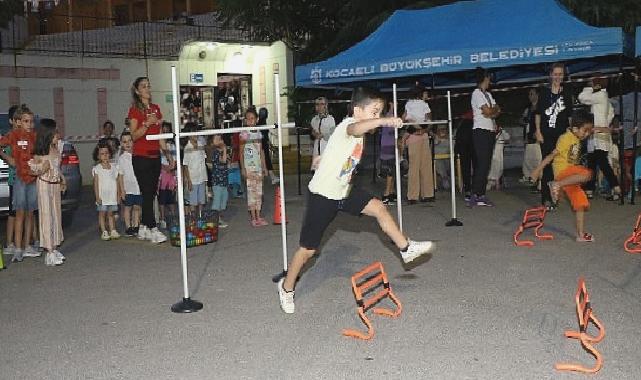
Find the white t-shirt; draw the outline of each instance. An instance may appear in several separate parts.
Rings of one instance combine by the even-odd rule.
[[[489,91],[484,92],[477,88],[473,92],[471,100],[471,104],[473,112],[473,123],[474,121],[473,129],[483,129],[491,131],[495,131],[495,124],[494,119],[485,117],[482,113],[481,108],[486,105],[491,108],[497,104]]]
[[[363,137],[352,136],[347,134],[347,127],[356,121],[352,118],[345,118],[336,128],[334,132],[331,136],[321,157],[320,163],[308,187],[311,192],[335,200],[341,200],[346,198],[351,188],[351,178],[354,170],[360,161],[363,151]]]
[[[101,205],[107,206],[118,205],[117,179],[119,174],[119,169],[117,164],[110,164],[110,169],[104,169],[99,162],[92,170],[92,176],[98,178],[99,194],[101,201]]]
[[[426,114],[431,113],[431,110],[427,102],[420,99],[411,99],[407,101],[405,107],[406,117],[407,121],[412,122],[422,122],[426,121]]]
[[[206,153],[204,149],[198,146],[194,147],[190,141],[185,145],[184,154],[183,165],[187,166],[189,173],[189,177],[191,181],[192,185],[200,184],[207,181],[206,160]]]
[[[133,169],[132,160],[132,154],[128,152],[123,152],[119,157],[118,161],[118,165],[120,173],[123,177],[123,182],[125,194],[139,195],[140,191],[136,176]]]

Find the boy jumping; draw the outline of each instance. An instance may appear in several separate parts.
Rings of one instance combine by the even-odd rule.
[[[403,262],[408,263],[433,249],[434,245],[432,241],[419,242],[413,241],[404,236],[382,202],[363,190],[358,188],[352,189],[350,183],[352,174],[361,158],[363,150],[363,134],[384,125],[398,128],[402,126],[402,120],[398,118],[379,118],[384,106],[383,97],[376,91],[365,88],[356,88],[353,92],[351,103],[353,110],[353,116],[344,119],[337,127],[329,139],[313,177],[309,184],[309,196],[300,237],[300,246],[293,257],[288,267],[287,276],[278,282],[278,291],[281,309],[286,313],[295,313],[294,290],[296,280],[303,266],[317,251],[324,232],[340,210],[357,216],[362,214],[376,218],[382,230],[389,236],[399,249]]]
[[[576,221],[577,242],[594,242],[594,237],[584,231],[584,213],[589,207],[589,202],[586,194],[580,186],[592,178],[592,171],[580,165],[581,140],[586,139],[592,132],[594,116],[585,110],[579,110],[572,113],[570,129],[558,138],[555,150],[544,159],[531,175],[534,181],[540,177],[544,168],[552,162],[554,180],[548,183],[554,204],[558,201],[561,189],[565,192],[575,213]]]

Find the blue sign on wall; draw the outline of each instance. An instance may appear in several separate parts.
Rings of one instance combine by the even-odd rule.
[[[190,73],[190,82],[193,83],[203,83],[204,81],[204,74],[202,73]]]

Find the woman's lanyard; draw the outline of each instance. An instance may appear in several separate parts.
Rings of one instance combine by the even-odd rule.
[[[327,114],[318,114],[319,120],[319,126],[318,124],[319,134],[321,135],[318,142],[318,153],[320,156],[321,152],[321,141],[323,137],[322,136],[322,122],[327,116]]]

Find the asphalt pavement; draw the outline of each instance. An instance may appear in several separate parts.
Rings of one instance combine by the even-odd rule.
[[[604,356],[604,367],[592,379],[641,379],[639,356],[641,349],[641,256],[624,253],[623,242],[632,231],[640,207],[595,200],[587,217],[587,229],[595,235],[595,243],[575,243],[573,217],[567,202],[546,218],[544,231],[553,233],[553,241],[538,241],[533,248],[514,247],[512,236],[526,207],[536,204],[537,196],[516,185],[502,192],[489,192],[497,207],[468,209],[459,199],[459,217],[464,227],[444,227],[450,216],[449,194],[437,192],[437,202],[403,207],[405,231],[413,240],[432,239],[439,245],[433,255],[410,268],[404,267],[396,250],[371,218],[340,215],[330,227],[319,255],[302,276],[297,286],[295,315],[282,314],[272,276],[282,269],[280,226],[250,228],[243,199],[232,200],[226,218],[229,223],[217,243],[188,249],[189,281],[192,297],[204,303],[204,310],[188,315],[171,313],[170,306],[182,297],[179,250],[167,244],[156,245],[131,238],[101,242],[89,192],[66,231],[62,251],[68,258],[63,267],[45,267],[43,258],[27,259],[0,272],[0,379],[350,379],[361,378],[412,379],[577,379],[579,375],[555,371],[554,363],[568,361],[593,366],[594,360],[576,341],[564,338],[564,330],[578,328],[574,299],[578,277],[585,277],[595,315],[605,324],[606,336],[596,347]],[[370,314],[375,331],[373,340],[362,341],[340,335],[343,328],[361,328],[349,276],[377,259],[382,262],[390,278],[391,287],[403,304],[403,314],[394,320]],[[306,197],[297,195],[294,176],[286,186],[289,254],[296,249]],[[273,188],[265,185],[266,217],[273,216]],[[382,181],[373,186],[365,175],[360,181],[378,193]]]

